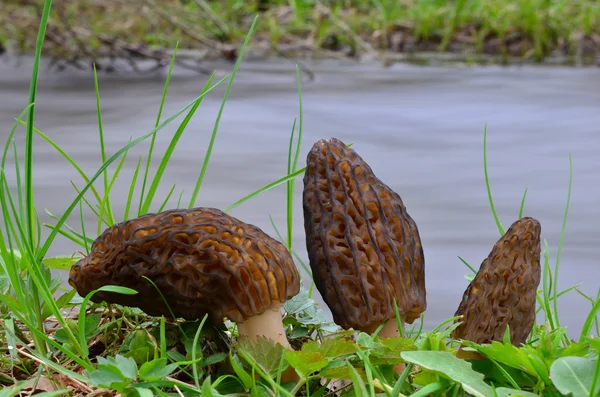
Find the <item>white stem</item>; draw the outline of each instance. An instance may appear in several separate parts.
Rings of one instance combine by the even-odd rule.
[[[399,331],[397,322],[395,318],[391,318],[381,330],[377,335],[381,338],[391,338],[400,337],[401,335]],[[406,367],[404,363],[400,363],[394,366],[394,370],[398,375],[402,374]],[[369,333],[373,334],[379,325],[375,324],[371,328],[370,330],[364,330]]]
[[[245,321],[238,323],[238,334],[239,338],[247,338],[251,340],[257,340],[258,336],[263,336],[276,342],[281,344],[285,349],[291,349],[282,324],[282,319],[279,307],[270,309],[259,315],[251,317]]]
[[[276,307],[268,310],[261,314],[250,318],[243,322],[238,323],[238,338],[246,338],[250,340],[257,340],[261,336],[265,337],[275,342],[281,344],[286,350],[293,350],[287,339],[283,326],[280,308]],[[299,377],[294,368],[290,367],[281,373],[281,381],[285,383],[290,382],[297,382]]]

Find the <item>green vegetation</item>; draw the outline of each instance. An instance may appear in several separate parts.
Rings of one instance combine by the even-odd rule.
[[[189,57],[195,60],[223,57],[234,60],[252,21],[250,15],[261,14],[256,26],[255,43],[247,49],[255,56],[293,56],[335,57],[375,56],[388,62],[405,59],[420,53],[440,51],[453,53],[457,58],[465,60],[507,62],[512,58],[540,61],[552,55],[568,63],[574,62],[591,63],[600,46],[600,4],[593,0],[353,0],[334,1],[330,0],[139,0],[69,1],[55,1],[45,42],[45,55],[54,56],[59,65],[87,66],[106,57],[133,59],[139,58],[154,59],[162,66],[168,65],[170,58],[169,50],[179,41],[182,49],[199,50],[192,53],[180,54],[179,61]],[[30,28],[39,20],[40,0],[5,0],[0,6],[0,42],[16,50],[29,51],[35,48],[36,32]],[[100,64],[110,70],[117,66],[108,62]]]
[[[39,62],[51,1],[44,2],[31,81],[29,104],[14,123],[2,152],[0,182],[0,266],[0,397],[35,391],[38,396],[87,395],[97,388],[106,390],[95,395],[152,396],[211,396],[234,395],[271,396],[460,396],[531,396],[595,396],[600,395],[600,344],[599,333],[600,289],[597,297],[585,297],[592,305],[578,340],[569,339],[560,324],[556,303],[560,296],[578,289],[574,286],[565,291],[556,290],[562,238],[554,267],[550,263],[548,247],[545,243],[542,289],[538,290],[538,309],[544,313],[545,322],[535,326],[526,345],[517,348],[507,340],[489,345],[465,344],[488,356],[489,360],[470,363],[454,356],[459,343],[449,338],[455,318],[448,319],[431,331],[416,327],[404,330],[404,337],[383,339],[367,334],[342,331],[327,321],[310,297],[312,289],[302,292],[286,303],[284,321],[294,352],[265,341],[229,344],[236,336],[235,324],[227,323],[225,331],[205,324],[205,320],[185,322],[148,317],[137,309],[89,302],[91,295],[81,298],[50,275],[49,268],[68,268],[77,257],[47,258],[46,253],[59,233],[71,239],[87,252],[91,242],[105,227],[123,219],[163,208],[165,201],[155,197],[163,172],[182,132],[204,99],[217,85],[228,84],[194,191],[188,199],[179,201],[194,206],[208,168],[212,146],[217,135],[220,118],[245,49],[256,25],[252,24],[231,75],[215,83],[212,75],[201,93],[184,108],[164,119],[161,113],[170,82],[168,78],[156,120],[156,128],[132,141],[112,155],[105,152],[100,107],[101,86],[95,73],[99,136],[102,166],[90,177],[62,149],[34,126]],[[41,226],[35,206],[32,179],[33,139],[42,139],[54,147],[80,173],[84,186],[75,186],[76,196],[54,224]],[[302,136],[301,88],[299,83],[300,115],[293,125],[288,156],[288,174],[226,207],[226,211],[282,184],[288,191],[287,210],[291,212],[295,178],[305,171],[297,168]],[[116,178],[123,178],[121,168],[130,148],[151,139],[147,159],[139,158],[125,212],[122,217],[112,211],[110,192]],[[154,136],[184,115],[154,176],[147,168],[154,148]],[[85,206],[97,215],[97,230],[86,230],[84,225],[68,225],[65,220],[76,210],[82,215]],[[291,365],[301,377],[298,383],[280,384],[278,375]],[[294,254],[291,236],[292,218],[288,216],[285,233],[276,232]],[[24,127],[25,147],[21,153],[12,137]],[[406,362],[406,370],[398,377],[391,368],[399,362]],[[490,188],[487,184],[492,211],[501,234],[504,230],[494,209]],[[114,286],[102,288],[130,295],[136,291]],[[41,227],[50,228],[48,238],[40,239]],[[16,186],[9,186],[9,173],[15,178]],[[15,167],[7,168],[10,153]],[[562,232],[567,224],[568,200]],[[169,197],[181,187],[173,186]],[[307,266],[295,255],[301,267]],[[142,189],[138,198],[135,187]],[[110,175],[110,165],[117,165]]]

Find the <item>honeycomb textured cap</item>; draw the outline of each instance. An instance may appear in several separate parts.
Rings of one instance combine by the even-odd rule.
[[[377,178],[367,163],[355,152],[338,139],[330,138],[316,142],[307,156],[307,167],[304,178],[303,205],[307,249],[315,284],[332,313],[335,323],[346,329],[351,328],[368,331],[395,316],[393,300],[396,299],[400,315],[405,322],[411,323],[426,310],[426,296],[424,270],[424,257],[418,230],[414,221],[408,214],[399,195]]]
[[[299,292],[300,279],[291,255],[284,245],[270,237],[257,227],[243,222],[215,208],[171,209],[160,213],[146,215],[114,225],[103,232],[92,245],[90,254],[71,267],[69,283],[82,296],[104,285],[115,285],[128,287],[138,291],[138,295],[125,295],[107,292],[97,292],[92,299],[95,303],[102,301],[136,307],[153,316],[164,315],[170,317],[170,313],[156,289],[143,276],[153,281],[164,296],[176,317],[195,320],[209,314],[209,321],[218,325],[226,317],[235,322],[240,322],[278,306]]]
[[[535,323],[536,291],[541,277],[540,259],[541,247],[540,243],[541,225],[535,218],[525,217],[514,222],[511,226],[495,245],[489,255],[482,263],[476,275],[465,291],[461,302],[455,315],[460,316],[463,323],[452,332],[452,338],[469,340],[478,343],[491,343],[491,341],[502,341],[506,326],[509,325],[511,341],[517,346],[525,342]]]

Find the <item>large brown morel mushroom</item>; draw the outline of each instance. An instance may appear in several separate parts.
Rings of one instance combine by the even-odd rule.
[[[541,225],[535,218],[525,217],[515,221],[494,246],[488,257],[483,261],[476,275],[465,291],[461,302],[455,314],[461,318],[456,321],[462,322],[452,333],[453,338],[467,340],[481,344],[486,344],[492,341],[502,341],[507,324],[509,328],[511,341],[516,347],[525,342],[535,323],[536,295],[541,276],[540,260],[541,248],[540,241]],[[460,348],[457,357],[476,359],[484,357],[476,353],[465,351]]]
[[[400,336],[393,307],[395,299],[402,321],[412,323],[426,310],[426,299],[423,251],[417,226],[406,210],[400,196],[375,176],[369,165],[355,152],[338,139],[330,138],[317,141],[307,156],[307,167],[304,178],[303,205],[307,249],[315,284],[332,313],[335,322],[345,329],[353,329],[371,333],[387,320],[386,326],[378,333],[382,337]]]
[[[93,243],[90,253],[71,268],[69,283],[82,296],[104,285],[115,285],[128,287],[138,291],[137,295],[125,295],[102,291],[95,294],[92,299],[95,303],[103,301],[140,308],[149,315],[171,316],[159,293],[143,276],[153,281],[164,296],[175,316],[190,320],[202,318],[207,314],[211,324],[222,324],[225,317],[237,323],[239,336],[253,339],[261,335],[290,348],[281,321],[280,308],[284,302],[299,292],[300,278],[290,253],[283,244],[273,239],[257,227],[243,222],[215,208],[171,209],[160,213],[147,214],[115,225],[105,230]]]

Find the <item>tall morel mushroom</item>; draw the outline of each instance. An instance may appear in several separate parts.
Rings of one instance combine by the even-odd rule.
[[[509,326],[511,342],[517,346],[525,342],[535,323],[536,294],[541,276],[540,260],[541,248],[540,241],[541,225],[535,218],[525,217],[515,221],[494,246],[488,257],[483,261],[476,275],[465,291],[455,315],[462,317],[456,321],[462,322],[452,333],[452,338],[468,340],[482,345],[494,341],[502,341],[507,325]],[[457,357],[476,359],[484,357],[476,353],[465,351],[460,348]]]
[[[145,215],[109,227],[93,243],[90,254],[79,261],[71,268],[69,283],[82,296],[104,285],[115,285],[128,287],[138,291],[137,295],[125,295],[102,291],[95,294],[92,299],[95,303],[103,301],[140,308],[149,315],[171,316],[159,293],[143,276],[153,281],[164,296],[175,316],[190,320],[202,318],[207,314],[210,323],[221,324],[226,317],[237,323],[239,336],[253,339],[261,335],[290,348],[281,321],[280,309],[284,302],[298,293],[300,285],[299,275],[289,252],[284,245],[270,237],[257,227],[243,222],[215,208],[195,208],[190,210],[178,209]]]
[[[307,249],[315,284],[332,313],[335,322],[346,330],[351,328],[371,333],[384,322],[389,321],[380,332],[381,337],[399,336],[394,307],[395,298],[402,321],[412,323],[426,310],[426,299],[423,251],[417,226],[406,210],[400,196],[375,176],[369,165],[355,152],[338,139],[330,138],[317,141],[307,156],[307,167],[304,178],[303,205]]]

